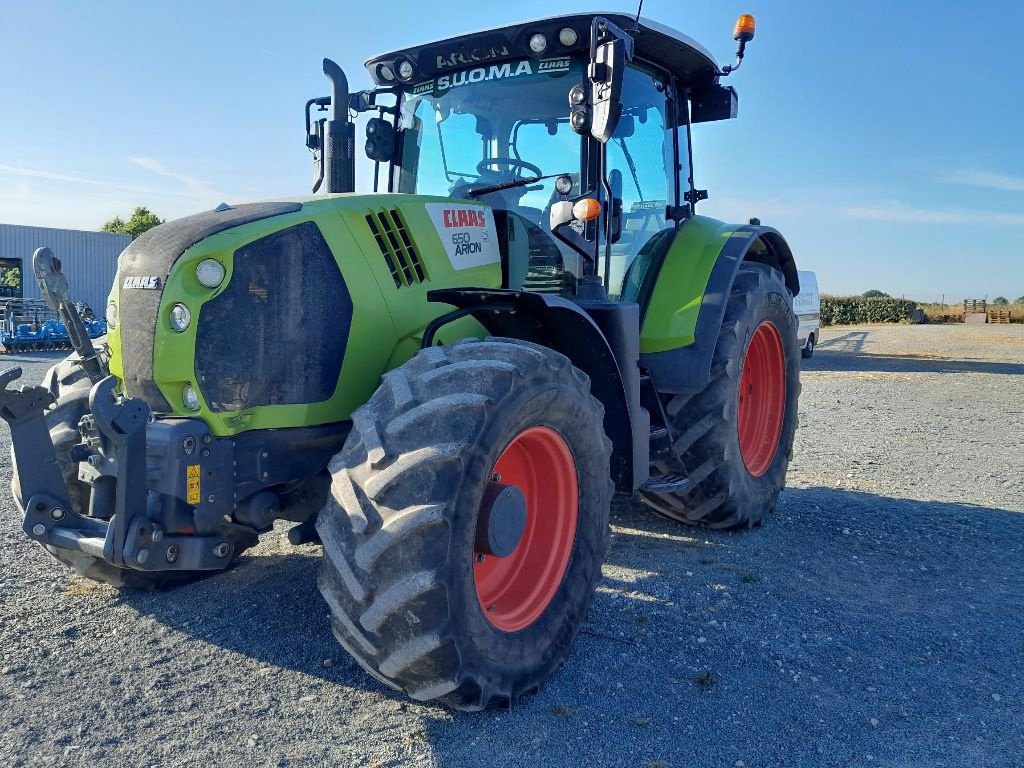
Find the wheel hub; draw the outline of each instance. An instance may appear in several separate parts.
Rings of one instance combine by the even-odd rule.
[[[525,496],[517,486],[503,484],[496,481],[489,481],[481,505],[477,527],[476,553],[500,557],[508,557],[519,545],[526,527],[527,515],[527,508]]]

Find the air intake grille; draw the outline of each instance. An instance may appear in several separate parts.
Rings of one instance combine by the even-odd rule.
[[[372,212],[366,215],[366,221],[380,249],[397,288],[425,282],[426,276],[420,256],[401,215],[397,209],[387,209]]]

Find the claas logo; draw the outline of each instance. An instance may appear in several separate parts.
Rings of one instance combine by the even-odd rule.
[[[487,227],[486,213],[483,210],[473,209],[445,209],[443,215],[444,227],[449,228]]]

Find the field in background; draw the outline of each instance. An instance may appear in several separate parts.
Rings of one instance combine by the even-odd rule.
[[[924,310],[929,323],[958,323],[963,322],[964,312],[962,303],[956,304],[924,303],[919,302],[918,307]],[[1010,310],[1012,323],[1024,323],[1024,304],[1018,303],[996,307],[989,303],[988,309]]]
[[[821,326],[892,323],[910,323],[915,310],[919,309],[924,312],[927,324],[964,323],[964,303],[949,304],[917,302],[913,300],[891,297],[838,296],[821,294],[820,320]],[[1009,310],[1012,324],[1024,323],[1024,302],[1000,306],[987,305],[988,310]]]

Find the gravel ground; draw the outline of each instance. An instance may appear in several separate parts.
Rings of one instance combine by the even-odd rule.
[[[508,713],[463,714],[408,702],[372,681],[335,644],[314,581],[319,549],[290,547],[280,534],[268,538],[232,571],[166,594],[122,593],[75,578],[24,537],[6,492],[0,512],[0,765],[58,765],[449,766],[1024,766],[1024,597],[1024,451],[1024,326],[881,327],[826,329],[814,358],[804,363],[800,427],[788,488],[774,517],[761,529],[737,533],[700,533],[661,520],[634,501],[617,503],[604,581],[568,665],[541,694]],[[36,381],[54,356],[10,356]],[[3,447],[0,482],[6,488],[11,470]]]

